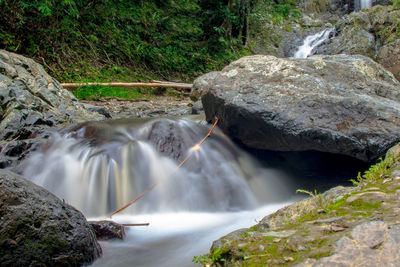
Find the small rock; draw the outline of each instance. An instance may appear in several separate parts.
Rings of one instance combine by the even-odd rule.
[[[297,251],[305,251],[306,249],[306,247],[302,245],[298,245],[297,247]]]
[[[330,228],[331,231],[334,232],[339,232],[345,230],[346,228],[338,226],[332,225]]]
[[[316,220],[308,222],[308,223],[313,224],[327,224],[338,221],[338,220],[342,220],[343,218],[343,216],[338,216],[340,217],[336,217],[325,219]]]
[[[293,262],[294,260],[294,258],[292,257],[284,257],[284,260],[287,262]]]
[[[105,220],[101,221],[89,221],[89,223],[93,228],[96,234],[97,239],[100,240],[107,240],[116,238],[117,239],[124,239],[125,234],[124,227],[124,226],[112,221],[108,221]]]
[[[262,252],[266,249],[265,248],[263,245],[259,245],[259,251]]]
[[[277,243],[278,243],[282,240],[278,238],[275,238],[275,240],[274,238],[272,242]]]

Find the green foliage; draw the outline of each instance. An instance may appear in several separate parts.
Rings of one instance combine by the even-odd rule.
[[[349,180],[354,184],[352,185],[359,185],[365,183],[373,182],[383,178],[388,177],[391,172],[393,171],[392,167],[395,162],[399,160],[400,156],[400,154],[396,156],[392,153],[390,153],[385,157],[384,161],[381,157],[378,163],[374,165],[371,166],[362,176],[360,172],[359,171],[357,178],[353,179]]]
[[[0,48],[5,49],[29,56],[46,65],[53,76],[64,81],[72,81],[97,78],[87,74],[85,65],[89,65],[89,69],[102,70],[117,66],[124,70],[135,70],[134,72],[160,78],[178,77],[189,80],[202,73],[220,68],[238,57],[248,53],[244,48],[242,36],[246,34],[248,26],[246,22],[255,1],[247,0],[223,1],[199,0],[151,1],[123,1],[111,0],[93,1],[71,0],[0,0]],[[78,73],[74,78],[70,73]]]
[[[285,19],[289,17],[299,17],[300,13],[296,6],[296,0],[260,0],[255,7],[251,15],[251,19],[254,24],[261,25],[267,22],[271,22],[277,24],[281,23]]]
[[[156,96],[152,93],[151,89],[135,88],[127,89],[129,88],[121,88],[105,86],[92,85],[90,86],[83,86],[76,89],[72,90],[72,92],[78,99],[89,100],[97,100],[104,97],[114,97],[127,99],[131,99],[150,98]]]
[[[226,247],[222,247],[222,248],[213,249],[211,253],[211,258],[213,262],[224,262],[226,261],[225,257],[229,251],[230,250]]]
[[[396,0],[393,2],[393,6],[396,7],[400,7],[400,0]]]
[[[210,263],[210,260],[208,255],[203,255],[199,256],[194,256],[192,260],[193,264],[194,263],[205,265],[208,263]]]

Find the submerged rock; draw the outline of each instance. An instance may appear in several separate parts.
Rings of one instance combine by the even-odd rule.
[[[220,72],[214,72],[201,76],[194,83],[192,97],[201,97],[207,120],[212,121],[216,115],[220,120],[219,126],[229,136],[249,147],[260,149],[282,151],[298,151],[313,150],[348,155],[366,161],[372,161],[383,155],[386,151],[400,140],[400,83],[384,68],[367,57],[342,55],[330,56],[315,56],[305,59],[283,59],[272,56],[256,55],[242,58],[232,63]]]
[[[6,170],[0,170],[0,212],[1,216],[0,227],[0,257],[1,265],[8,266],[77,266],[90,263],[95,259],[101,256],[102,252],[91,227],[81,213],[56,197],[49,192],[18,175]]]
[[[91,119],[91,120],[105,118],[98,113],[89,111],[69,92],[62,87],[59,82],[47,74],[41,65],[28,58],[0,49],[0,140],[7,141],[13,140],[6,148],[0,156],[0,167],[5,167],[12,164],[12,162],[23,157],[39,137],[47,136],[46,131],[52,127],[58,126],[62,124]]]

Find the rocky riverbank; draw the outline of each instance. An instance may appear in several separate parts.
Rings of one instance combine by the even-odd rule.
[[[372,166],[363,176],[353,182],[357,185],[353,187],[336,187],[322,194],[311,192],[312,197],[286,207],[264,218],[256,225],[247,229],[240,229],[225,236],[213,243],[210,254],[198,257],[197,261],[207,266],[299,266],[396,266],[400,260],[400,186],[400,147],[396,146],[389,151],[385,159],[376,165]]]

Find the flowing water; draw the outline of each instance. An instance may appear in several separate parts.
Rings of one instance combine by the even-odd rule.
[[[360,9],[363,9],[372,7],[372,2],[374,1],[370,0],[360,0]]]
[[[104,256],[93,264],[99,266],[190,266],[192,257],[207,252],[212,241],[236,229],[253,225],[265,216],[291,201],[294,189],[281,171],[262,167],[249,155],[238,148],[223,134],[216,128],[212,134],[198,149],[195,145],[208,133],[209,127],[194,119],[156,119],[146,120],[116,121],[88,123],[74,128],[67,133],[53,135],[42,149],[34,154],[27,160],[24,175],[36,183],[44,187],[80,210],[89,218],[104,219],[106,215],[130,201],[154,183],[158,183],[156,187],[141,199],[118,215],[113,216],[113,220],[122,223],[150,223],[149,227],[137,227],[128,229],[126,241],[102,242]],[[192,156],[181,169],[176,167],[187,155]]]
[[[317,47],[322,44],[329,39],[331,33],[333,32],[334,28],[328,28],[330,29],[325,29],[316,33],[312,35],[307,36],[304,40],[303,43],[294,54],[294,58],[306,58],[309,56],[313,55],[314,52]]]

